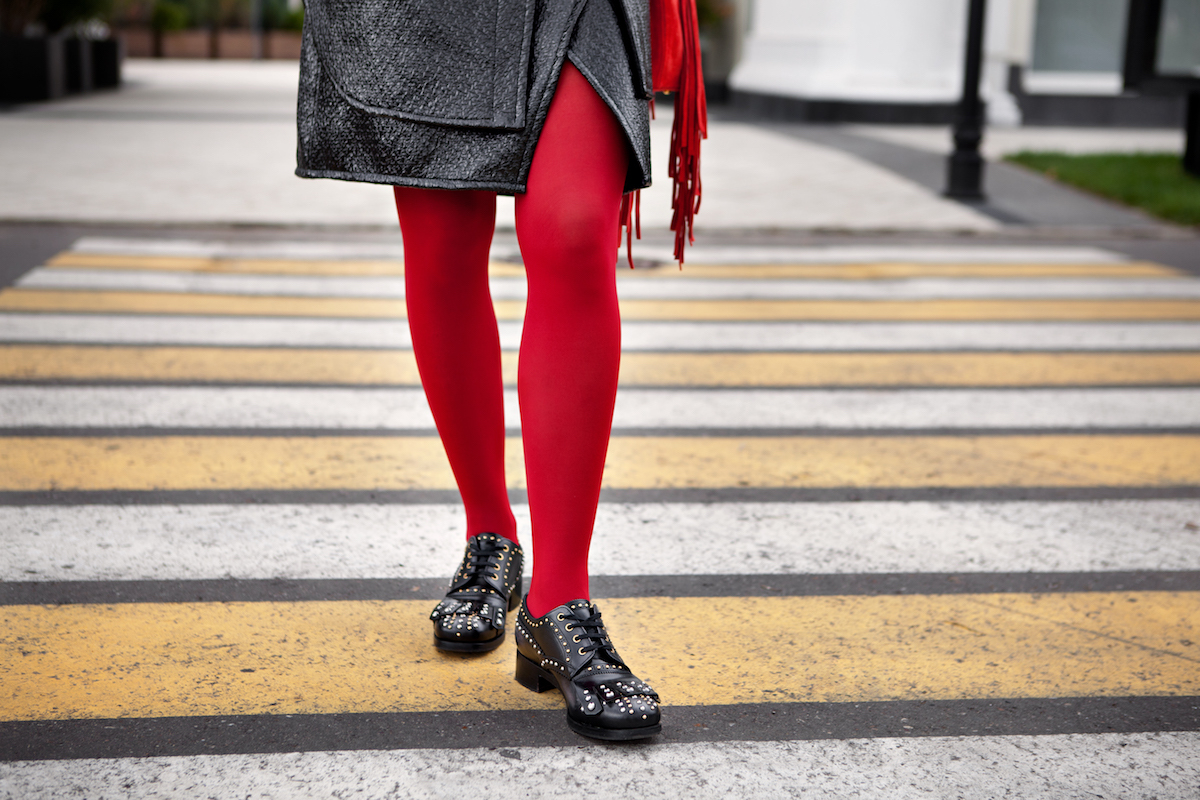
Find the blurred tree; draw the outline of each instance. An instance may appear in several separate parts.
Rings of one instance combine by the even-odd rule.
[[[163,32],[185,29],[190,21],[187,7],[180,3],[169,0],[156,0],[152,9],[150,17],[152,32],[152,53],[155,58],[163,58]]]

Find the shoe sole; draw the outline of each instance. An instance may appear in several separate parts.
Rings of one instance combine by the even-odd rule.
[[[658,724],[649,727],[625,729],[609,729],[595,728],[581,724],[569,717],[567,717],[568,726],[576,733],[594,739],[606,741],[631,741],[653,737],[661,732],[662,726]]]
[[[481,653],[493,651],[502,644],[507,632],[502,632],[499,636],[491,640],[480,642],[463,642],[452,640],[441,639],[435,633],[433,638],[435,648],[440,651],[459,654],[470,653]],[[520,604],[522,596],[518,590],[509,599],[508,612],[515,610]]]
[[[590,738],[607,741],[628,741],[652,737],[662,731],[661,723],[650,726],[631,728],[601,728],[591,726],[578,722],[568,715],[567,720],[568,727],[574,732]],[[551,689],[561,690],[557,678],[520,653],[516,653],[515,679],[519,684],[536,693],[541,693]]]
[[[462,654],[465,653],[483,653],[495,650],[503,643],[506,636],[502,634],[494,639],[483,642],[463,642],[444,640],[434,636],[434,645],[437,651]]]

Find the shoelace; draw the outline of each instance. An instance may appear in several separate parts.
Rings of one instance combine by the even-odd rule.
[[[496,581],[499,577],[498,568],[498,562],[503,553],[499,545],[490,541],[476,539],[469,543],[465,563],[467,567],[467,582],[460,588],[467,588],[481,585],[484,576]]]
[[[583,634],[576,634],[582,645],[578,650],[581,655],[599,650],[610,651],[612,646],[611,641],[603,626],[601,619],[601,613],[597,610],[593,610],[589,617],[583,620],[575,619],[570,620],[564,628],[569,632],[580,628]],[[611,666],[622,666],[617,658],[605,658]],[[611,656],[611,651],[605,654]],[[587,642],[583,643],[586,638]]]

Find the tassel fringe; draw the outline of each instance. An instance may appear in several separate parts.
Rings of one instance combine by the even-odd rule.
[[[669,228],[675,233],[674,257],[682,269],[686,244],[694,244],[694,219],[700,208],[702,189],[700,175],[700,141],[707,138],[707,105],[703,77],[695,0],[679,0],[683,37],[683,55],[679,89],[675,96],[672,131],[667,175],[672,179],[672,220]],[[633,269],[632,244],[634,236],[641,240],[640,207],[641,191],[623,194],[619,216],[618,247],[624,233],[629,267]],[[652,119],[656,111],[653,98],[649,101]]]
[[[694,218],[701,205],[700,152],[700,141],[707,138],[707,108],[701,60],[697,14],[694,0],[681,0],[684,53],[680,89],[675,101],[668,173],[672,180],[672,220],[670,228],[675,232],[674,256],[681,267],[684,260],[685,243],[694,243]]]

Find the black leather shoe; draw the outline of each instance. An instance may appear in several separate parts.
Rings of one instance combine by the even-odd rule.
[[[462,653],[490,652],[501,644],[505,635],[506,612],[515,609],[521,598],[519,589],[522,576],[523,554],[520,545],[493,533],[481,533],[469,539],[463,560],[452,580],[446,596],[431,613],[430,618],[434,623],[434,645],[439,650]]]
[[[651,737],[661,731],[659,698],[652,688],[632,674],[615,650],[602,622],[599,609],[588,601],[580,599],[557,607],[543,617],[533,618],[526,604],[522,603],[516,626],[516,681],[536,693],[557,687],[566,700],[568,726],[577,733],[596,739],[619,741]]]

